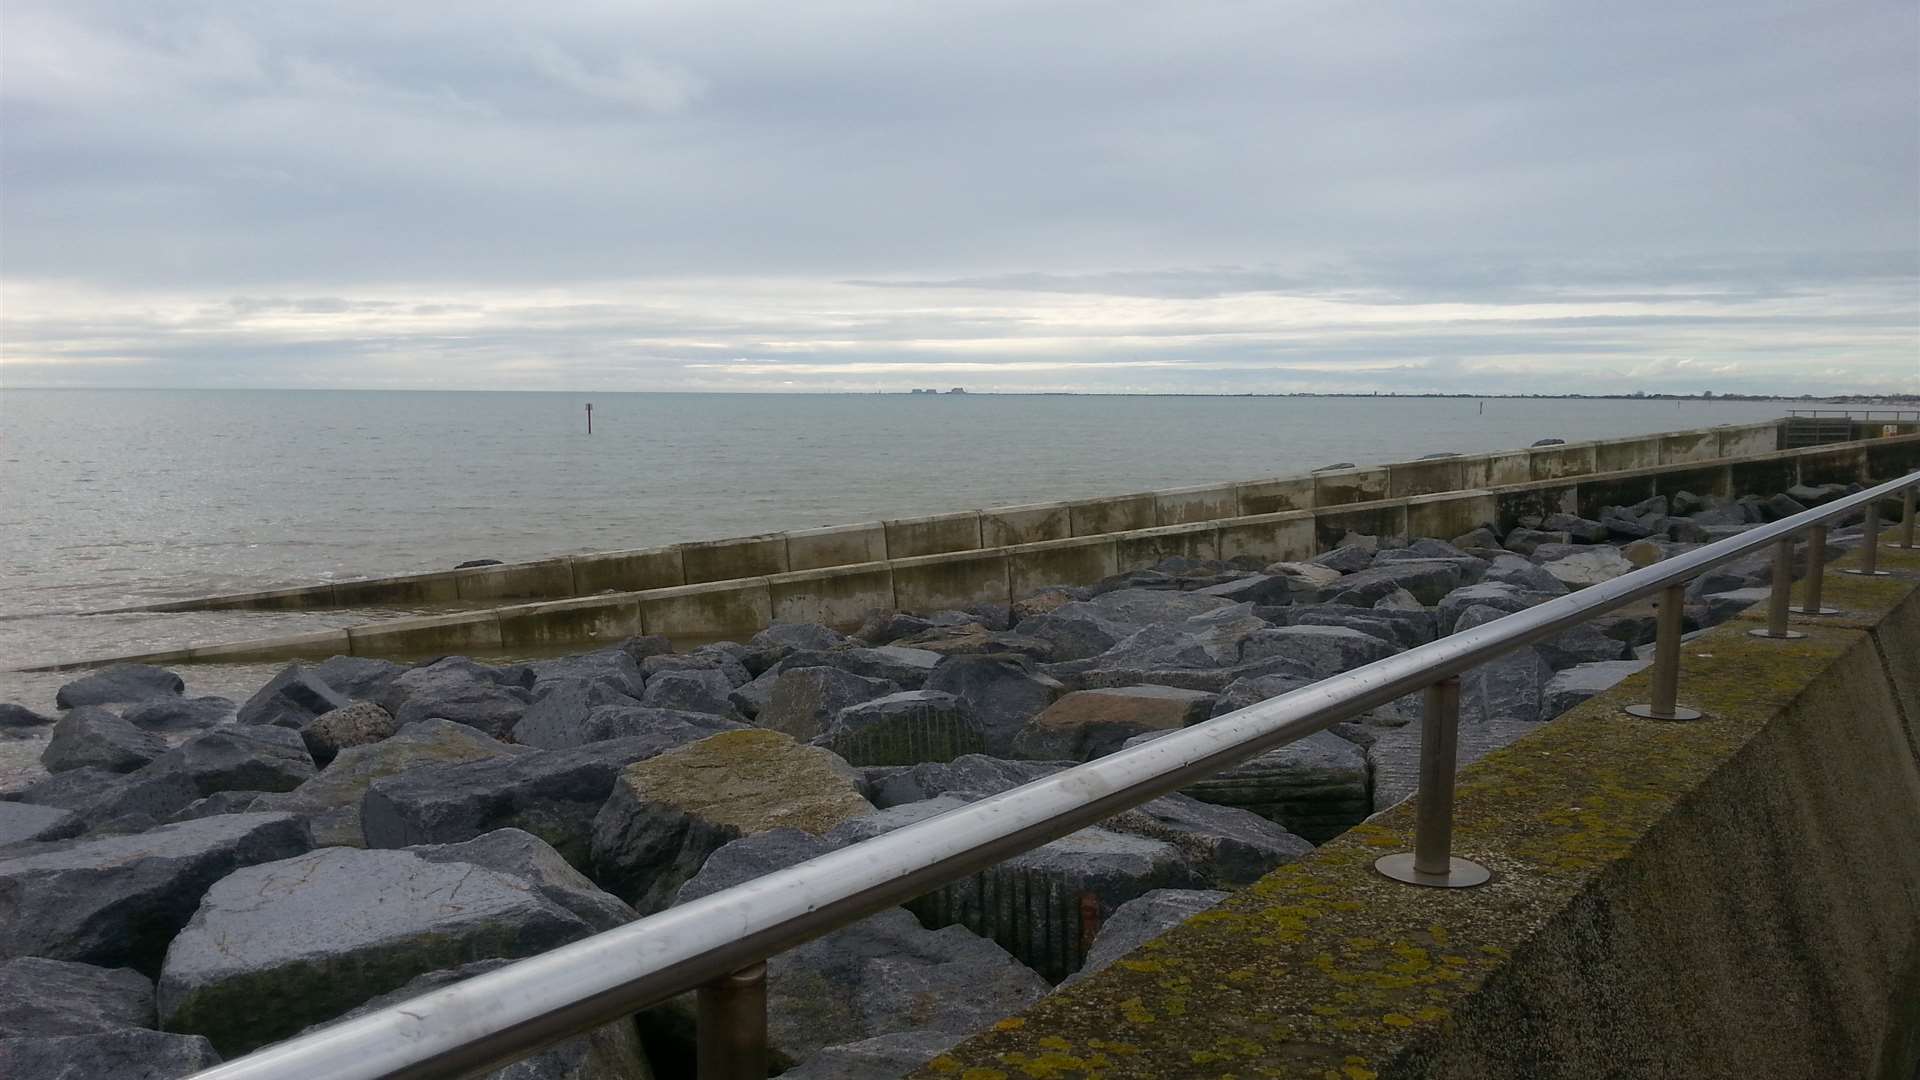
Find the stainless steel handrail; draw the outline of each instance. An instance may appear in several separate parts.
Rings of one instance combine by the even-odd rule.
[[[1263,752],[1413,692],[1422,692],[1489,660],[1686,581],[1707,570],[1919,485],[1914,473],[1134,747],[382,1010],[266,1048],[196,1075],[198,1080],[256,1080],[325,1077],[335,1080],[460,1076],[492,1069],[682,993],[720,984],[785,949],[1160,796]]]

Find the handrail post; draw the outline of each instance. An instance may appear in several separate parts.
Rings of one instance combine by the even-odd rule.
[[[1823,523],[1809,527],[1807,575],[1803,603],[1795,612],[1802,615],[1828,615],[1839,614],[1837,609],[1825,607],[1821,605],[1826,549],[1827,528]]]
[[[1447,888],[1466,888],[1486,883],[1492,875],[1484,866],[1451,855],[1451,842],[1460,694],[1460,678],[1450,677],[1427,687],[1424,693],[1419,784],[1415,805],[1416,827],[1414,850],[1381,857],[1374,865],[1385,876],[1404,883]]]
[[[1703,715],[1700,711],[1677,703],[1679,668],[1684,625],[1685,585],[1675,584],[1663,587],[1658,605],[1652,699],[1650,703],[1625,706],[1624,711],[1636,717],[1663,720],[1697,720]]]
[[[735,972],[697,989],[697,1080],[766,1080],[768,1045],[767,1032],[766,964],[761,962]]]
[[[1879,544],[1880,524],[1879,504],[1877,499],[1866,504],[1863,523],[1863,543],[1860,566],[1841,571],[1856,576],[1889,576],[1889,572],[1877,569],[1877,556]]]
[[[1916,548],[1916,493],[1920,491],[1920,485],[1905,488],[1902,499],[1902,513],[1901,540],[1888,546],[1911,551]]]
[[[1792,589],[1794,581],[1792,571],[1793,539],[1787,538],[1775,544],[1767,628],[1749,630],[1750,636],[1780,640],[1805,638],[1804,633],[1790,629],[1788,624]]]

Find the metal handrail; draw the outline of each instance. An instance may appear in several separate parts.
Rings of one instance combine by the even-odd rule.
[[[261,1050],[196,1075],[198,1080],[280,1080],[321,1076],[342,1080],[459,1076],[489,1070],[691,990],[701,990],[702,1028],[715,1016],[764,1025],[764,1000],[749,993],[767,957],[1155,798],[1264,752],[1406,695],[1439,686],[1473,667],[1666,589],[1660,649],[1655,674],[1656,711],[1667,681],[1666,705],[1672,713],[1671,683],[1677,676],[1680,589],[1708,569],[1779,543],[1789,551],[1797,533],[1814,528],[1822,541],[1827,521],[1905,492],[1906,545],[1912,546],[1914,473],[1182,730],[384,1009]],[[1427,721],[1422,780],[1452,784],[1451,716]],[[701,1077],[766,1075],[748,1047],[745,1066],[702,1060]],[[1821,553],[1810,549],[1809,592],[1816,608]],[[1427,807],[1423,806],[1417,850],[1429,848]],[[1789,574],[1775,574],[1775,593],[1792,588]],[[1869,514],[1867,545],[1876,544],[1877,515]],[[702,1047],[726,1045],[703,1030]],[[1450,823],[1451,801],[1435,810]],[[1428,751],[1444,743],[1445,761]]]

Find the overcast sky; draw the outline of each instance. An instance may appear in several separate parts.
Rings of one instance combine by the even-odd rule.
[[[202,3],[5,0],[0,19],[0,385],[859,390],[923,386],[1100,391],[1920,392],[1920,8],[1909,0],[1673,3],[881,2]]]

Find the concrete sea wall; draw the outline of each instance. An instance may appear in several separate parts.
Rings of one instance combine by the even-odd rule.
[[[46,666],[52,670],[131,660],[154,663],[259,660],[340,655],[407,656],[534,653],[554,647],[651,633],[679,639],[743,638],[774,622],[821,622],[850,627],[871,610],[937,611],[985,603],[1008,604],[1039,585],[1083,583],[1171,556],[1297,560],[1332,548],[1347,532],[1451,538],[1491,521],[1506,529],[1523,516],[1561,512],[1595,515],[1600,507],[1688,489],[1697,493],[1774,492],[1795,485],[1884,479],[1920,468],[1920,434],[1641,468],[1283,511],[858,563],[746,575],[731,579],[400,619],[294,636],[160,650],[129,657],[93,658]],[[714,551],[728,544],[768,552],[765,537],[695,546]]]
[[[1777,421],[1315,472],[1311,474],[1052,503],[1005,507],[690,543],[647,549],[595,553],[494,566],[338,582],[178,601],[123,610],[148,611],[290,609],[464,604],[586,596],[607,591],[639,591],[1149,529],[1593,474],[1747,456],[1777,449],[1780,429]]]
[[[1683,659],[1682,699],[1707,714],[1693,724],[1635,720],[1619,710],[1649,692],[1643,673],[1464,770],[1459,778],[1454,850],[1495,870],[1491,884],[1471,890],[1431,890],[1390,882],[1371,868],[1378,855],[1410,848],[1415,806],[1400,804],[1093,975],[932,1061],[917,1079],[1260,1077],[1356,1080],[1583,1080],[1682,1077],[1911,1079],[1920,1067],[1920,554],[1885,549],[1880,557],[1896,578],[1827,577],[1825,587],[1841,618],[1802,621],[1806,640],[1780,643],[1747,637],[1757,612],[1689,643]]]

